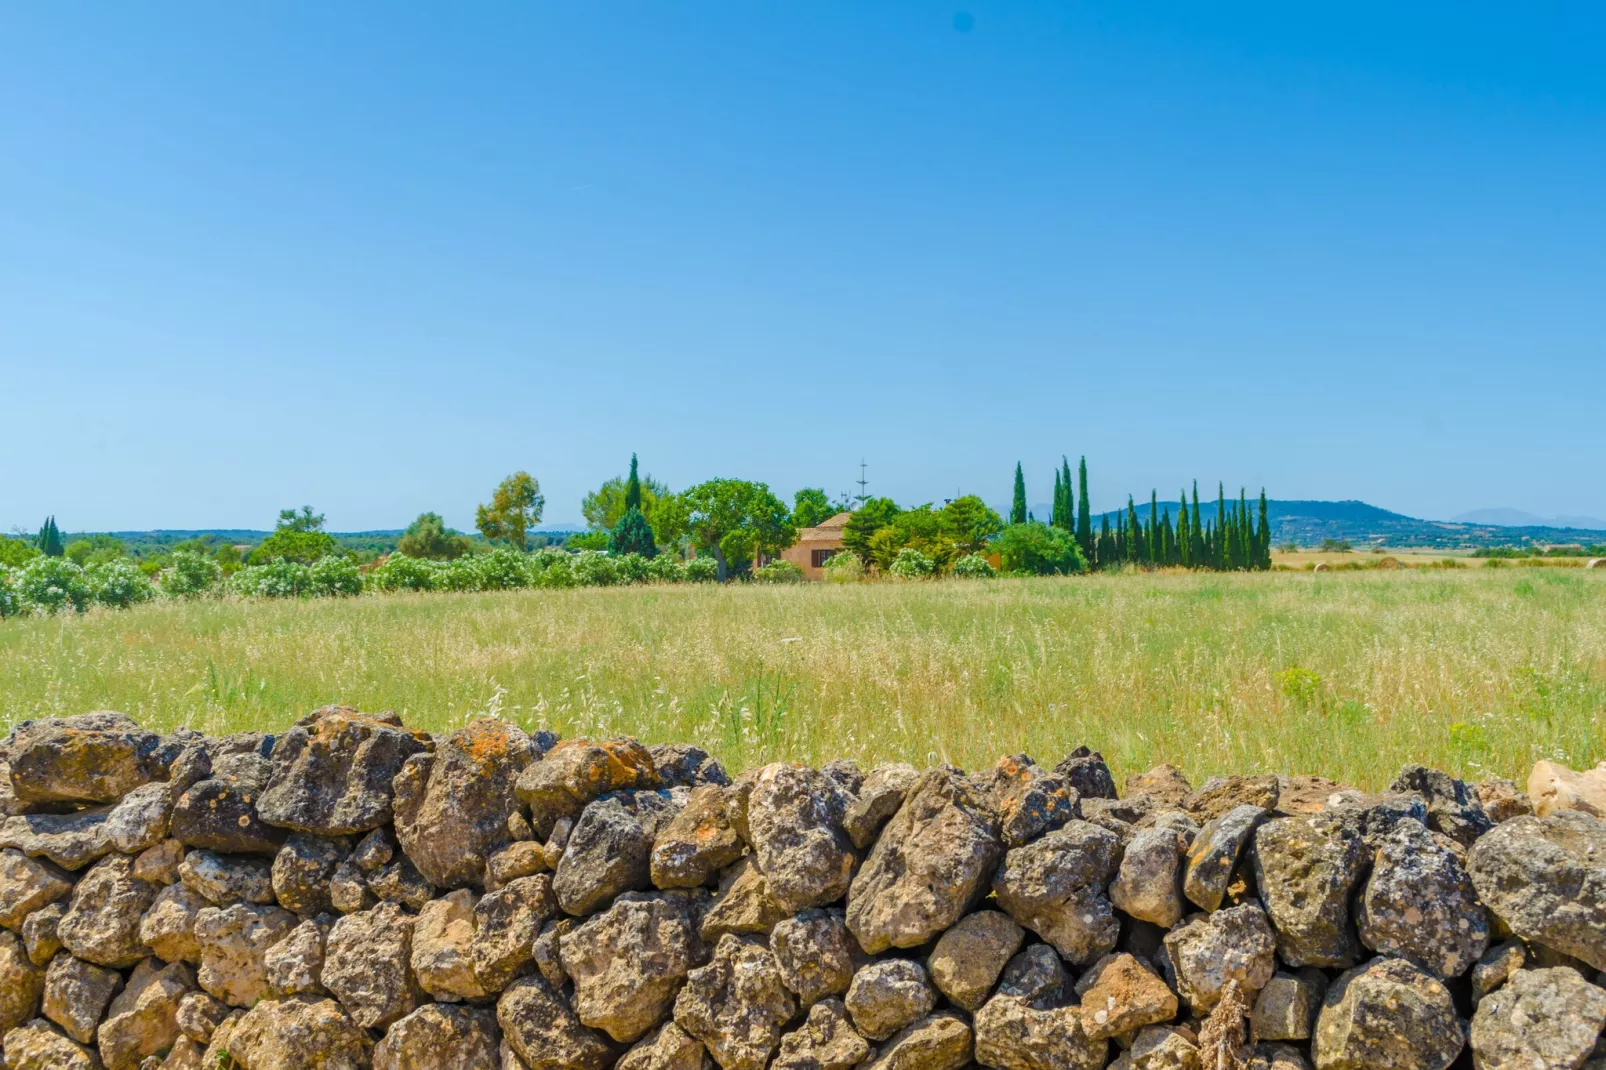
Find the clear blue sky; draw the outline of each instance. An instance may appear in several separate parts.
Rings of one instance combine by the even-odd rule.
[[[0,14],[0,386],[10,447],[0,475],[0,527],[35,526],[50,512],[68,529],[269,526],[278,508],[310,501],[340,530],[400,526],[426,508],[463,527],[499,477],[523,467],[541,478],[550,522],[578,518],[580,495],[640,453],[644,469],[678,487],[719,475],[846,490],[866,457],[873,490],[912,503],[970,490],[1005,503],[1015,460],[1025,460],[1032,501],[1048,500],[1051,463],[1086,453],[1097,507],[1218,477],[1281,497],[1356,498],[1430,518],[1482,506],[1606,515],[1606,14],[1599,4],[651,3],[156,3],[9,3]]]

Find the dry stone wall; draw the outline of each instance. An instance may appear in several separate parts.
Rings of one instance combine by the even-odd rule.
[[[733,778],[697,747],[559,739],[487,718],[435,739],[394,718],[329,706],[280,735],[157,735],[116,712],[21,724],[0,745],[0,1043],[6,1070],[383,1068],[723,1070],[1097,1070],[1605,1068],[1606,823],[1583,807],[1539,815],[1509,781],[1469,785],[1428,769],[1406,768],[1387,793],[1368,795],[1316,777],[1230,777],[1194,787],[1170,766],[1116,784],[1101,756],[1082,748],[1050,768],[1018,754],[989,769],[770,765]]]

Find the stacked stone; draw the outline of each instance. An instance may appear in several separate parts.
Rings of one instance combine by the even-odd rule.
[[[4,1069],[489,1068],[493,1070],[955,1070],[978,1065],[1006,1070],[1334,1070],[1605,1067],[1606,823],[1578,809],[1538,817],[1508,781],[1471,786],[1434,771],[1409,767],[1385,794],[1367,795],[1315,777],[1231,777],[1193,788],[1170,766],[1130,779],[1121,797],[1101,756],[1081,748],[1050,770],[1021,754],[977,775],[949,768],[768,765],[733,779],[697,747],[568,740],[483,718],[439,739],[406,729],[396,717],[328,706],[281,735],[152,734],[118,713],[22,724],[0,746],[0,1025]]]

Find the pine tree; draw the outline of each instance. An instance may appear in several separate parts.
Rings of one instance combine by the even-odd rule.
[[[1010,516],[1010,524],[1016,524],[1026,523],[1028,518],[1026,499],[1026,489],[1021,465],[1018,461],[1014,478],[1013,501]]]
[[[1083,455],[1079,465],[1077,509],[1077,538],[1083,549],[1084,553],[1091,560],[1093,556],[1092,532],[1086,461]],[[1104,527],[1107,535],[1107,519]]]
[[[627,511],[632,508],[640,510],[642,502],[641,487],[638,475],[638,468],[637,455],[633,453],[631,459],[629,473],[626,485],[624,499],[624,506]]]
[[[636,553],[648,558],[655,557],[658,552],[650,525],[639,507],[629,507],[609,535],[609,549],[616,554]]]

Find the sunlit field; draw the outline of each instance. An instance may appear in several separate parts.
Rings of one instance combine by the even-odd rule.
[[[1083,742],[1105,754],[1119,777],[1171,760],[1196,781],[1219,772],[1316,772],[1364,787],[1383,787],[1406,762],[1424,762],[1472,777],[1524,775],[1538,757],[1588,766],[1606,755],[1606,575],[1575,568],[1330,574],[1171,575],[800,587],[692,586],[365,597],[340,601],[159,603],[124,612],[0,622],[0,721],[114,708],[153,726],[277,730],[325,702],[399,711],[410,724],[438,731],[485,712],[570,735],[620,735],[697,742],[737,768],[773,758],[950,761],[972,769],[1021,750],[1048,764]]]

